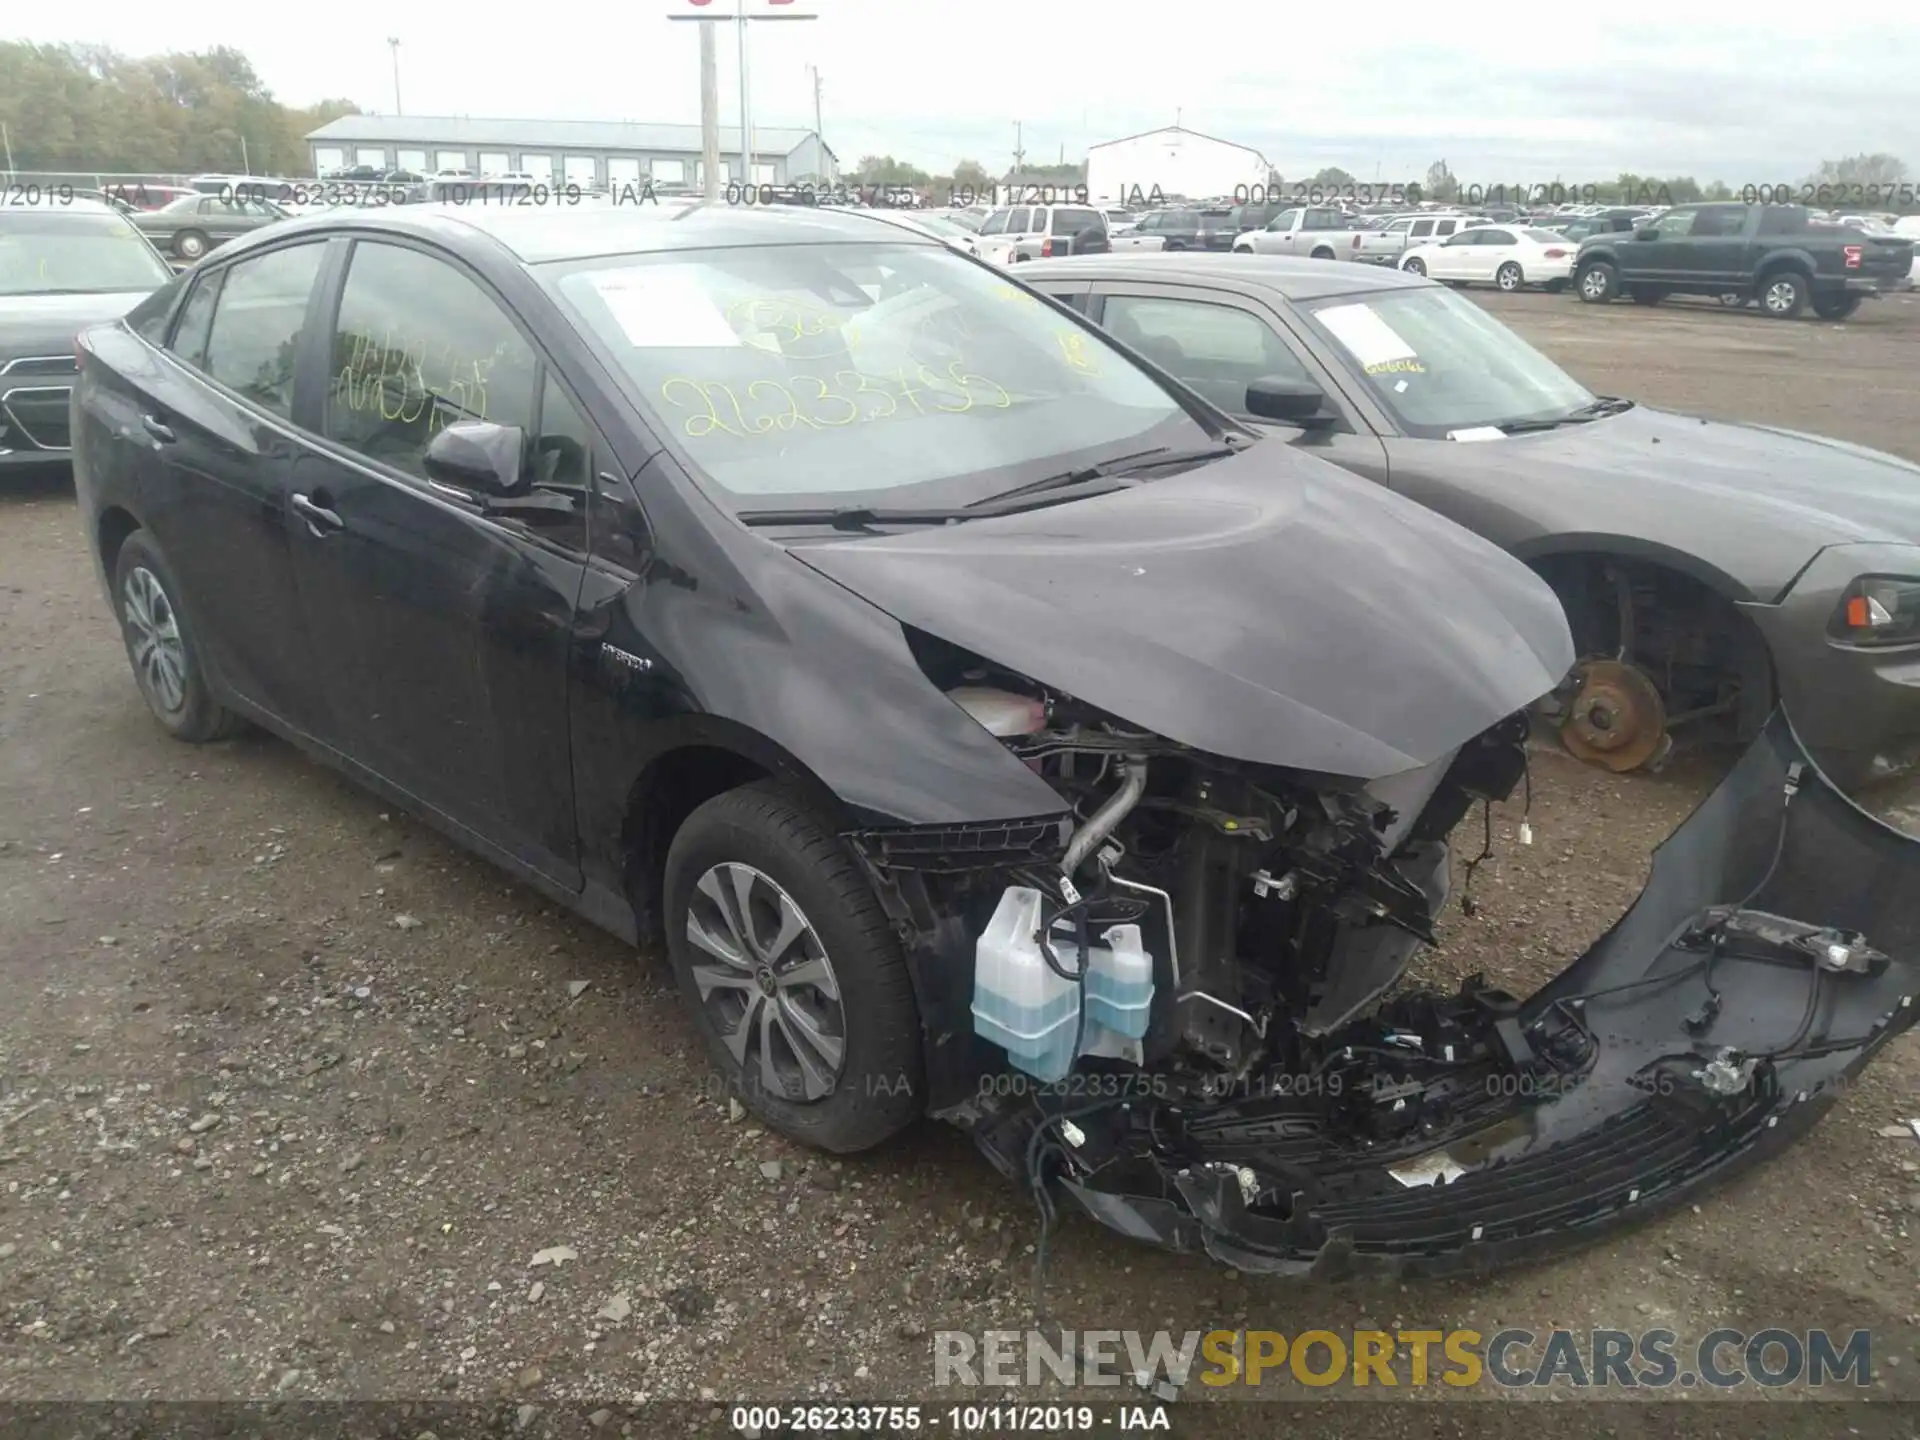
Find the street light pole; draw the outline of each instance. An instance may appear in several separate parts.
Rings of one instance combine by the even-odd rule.
[[[401,41],[396,37],[389,37],[387,42],[391,51],[395,112],[396,118],[402,114],[398,52]]]

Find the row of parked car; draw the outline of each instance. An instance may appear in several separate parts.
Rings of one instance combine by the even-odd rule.
[[[662,949],[727,1091],[784,1136],[841,1153],[878,1146],[928,1112],[968,1127],[1005,1174],[1127,1233],[1265,1272],[1487,1264],[1577,1242],[1670,1205],[1817,1119],[1828,1095],[1914,1020],[1913,849],[1810,772],[1871,774],[1920,737],[1920,467],[1856,447],[1672,415],[1591,391],[1466,298],[1410,272],[1273,255],[1084,253],[993,269],[911,216],[682,205],[624,208],[585,228],[562,212],[426,206],[326,211],[244,236],[175,278],[129,220],[102,207],[0,210],[0,363],[70,452],[86,544],[154,721],[184,743],[266,728],[627,940]],[[1720,722],[1755,744],[1714,797],[1660,851],[1642,903],[1539,996],[1396,988],[1449,899],[1448,836],[1524,783],[1529,720],[1550,716],[1573,752],[1620,772],[1657,759],[1670,728]],[[1319,1082],[1272,1110],[1284,1076]]]
[[[1867,299],[1909,288],[1920,279],[1913,241],[1920,236],[1920,217],[1839,216],[1798,206],[1719,202],[1657,207],[1565,206],[1535,213],[1426,209],[1400,214],[1359,215],[1338,206],[1181,204],[1143,214],[1089,205],[1042,205],[938,211],[915,217],[982,257],[1005,265],[1061,256],[1129,252],[1226,252],[1245,255],[1286,255],[1388,266],[1456,285],[1484,284],[1510,292],[1533,287],[1556,293],[1575,285],[1582,300],[1599,304],[1624,296],[1648,305],[1677,294],[1707,294],[1730,306],[1758,305],[1768,315],[1789,319],[1809,310],[1824,320],[1845,320]]]

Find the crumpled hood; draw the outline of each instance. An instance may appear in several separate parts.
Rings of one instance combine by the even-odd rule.
[[[793,555],[889,614],[1169,739],[1224,757],[1368,779],[1425,765],[1553,688],[1575,658],[1563,611],[1546,584],[1497,547],[1383,488],[1272,441],[1192,471],[1095,498],[934,529],[794,546]]]
[[[111,292],[50,295],[0,295],[0,363],[22,356],[71,355],[76,334],[91,325],[120,318],[147,297],[148,291]]]

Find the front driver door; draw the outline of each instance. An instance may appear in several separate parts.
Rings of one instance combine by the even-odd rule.
[[[322,338],[328,363],[301,419],[319,437],[302,449],[293,472],[295,577],[348,756],[495,849],[569,889],[580,885],[565,694],[571,630],[586,561],[587,461],[581,457],[579,408],[548,375],[540,353],[491,289],[439,251],[364,239],[341,257],[336,318]],[[510,508],[426,475],[425,456],[432,437],[451,422],[481,420],[519,428],[527,438],[523,484],[556,503],[550,509]]]
[[[1270,312],[1256,301],[1236,294],[1164,283],[1148,285],[1096,282],[1090,304],[1097,312],[1093,318],[1124,344],[1138,351],[1228,413],[1318,457],[1382,482],[1387,479],[1386,451],[1378,438],[1343,402],[1337,387],[1318,364],[1301,353]],[[1322,412],[1332,423],[1305,428],[1250,415],[1245,396],[1251,382],[1267,377],[1311,383],[1327,395]]]

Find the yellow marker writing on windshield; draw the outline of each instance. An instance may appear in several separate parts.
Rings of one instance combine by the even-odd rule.
[[[1057,332],[1057,339],[1067,363],[1077,370],[1097,376],[1100,372],[1098,358],[1088,345],[1085,333],[1071,329]]]

